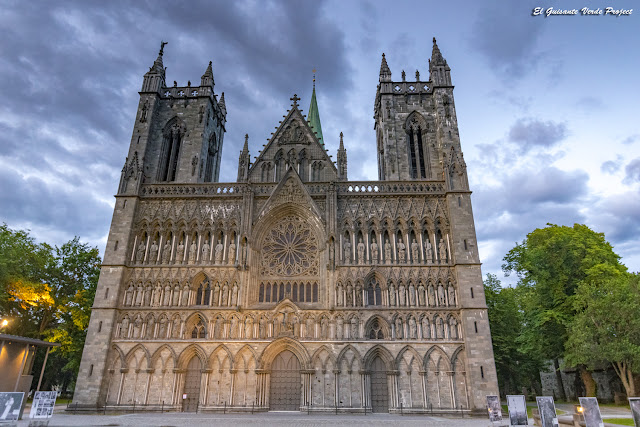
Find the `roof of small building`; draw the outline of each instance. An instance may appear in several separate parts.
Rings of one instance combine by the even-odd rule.
[[[8,341],[21,343],[44,347],[56,347],[62,345],[59,343],[48,342],[37,339],[7,334],[0,334],[0,341]]]

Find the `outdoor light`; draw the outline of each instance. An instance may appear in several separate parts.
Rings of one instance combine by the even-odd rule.
[[[578,406],[577,409],[577,410],[579,413],[583,413],[584,412],[584,408],[582,406]]]
[[[8,321],[7,319],[3,319],[0,324],[1,327],[6,327],[8,325]]]

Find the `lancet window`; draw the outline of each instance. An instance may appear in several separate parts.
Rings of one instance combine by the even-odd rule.
[[[164,137],[159,167],[158,180],[161,181],[174,181],[177,173],[181,144],[187,128],[176,118],[168,123],[163,132]]]

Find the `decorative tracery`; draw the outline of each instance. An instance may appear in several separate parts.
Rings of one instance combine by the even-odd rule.
[[[265,238],[262,248],[262,274],[281,276],[306,276],[318,274],[318,261],[317,256],[318,246],[316,237],[305,221],[295,216],[286,216],[274,225]]]

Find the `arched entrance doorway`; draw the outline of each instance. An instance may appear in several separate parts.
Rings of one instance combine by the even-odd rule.
[[[198,405],[200,390],[202,370],[201,360],[195,355],[189,361],[185,375],[185,379],[183,395],[181,398],[186,394],[186,399],[182,399],[182,408],[183,412],[196,412]]]
[[[371,403],[373,412],[389,412],[388,394],[387,369],[382,359],[377,355],[372,362],[370,370],[371,382]]]
[[[270,392],[270,410],[289,411],[299,411],[301,398],[301,384],[300,363],[297,357],[291,351],[285,350],[276,356],[271,367]]]

